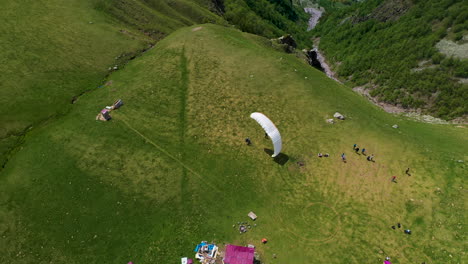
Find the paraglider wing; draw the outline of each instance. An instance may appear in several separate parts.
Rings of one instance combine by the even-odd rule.
[[[278,130],[271,120],[263,114],[258,112],[255,112],[250,115],[250,117],[259,123],[265,131],[272,141],[274,148],[274,152],[272,156],[273,157],[275,157],[281,152],[282,144],[281,136]]]

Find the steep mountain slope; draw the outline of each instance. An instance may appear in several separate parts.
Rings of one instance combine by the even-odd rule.
[[[11,263],[176,263],[183,256],[192,256],[194,244],[202,240],[213,240],[220,243],[255,244],[265,263],[376,263],[391,255],[393,263],[459,263],[467,260],[463,254],[465,237],[461,224],[465,222],[465,183],[466,165],[455,160],[467,160],[467,128],[416,123],[389,115],[293,56],[270,49],[268,40],[229,28],[211,25],[198,25],[178,30],[158,43],[154,48],[129,63],[123,70],[112,73],[106,81],[111,84],[83,95],[64,116],[28,134],[22,147],[2,171],[0,189],[0,261]],[[275,122],[282,134],[284,145],[282,159],[274,161],[267,153],[271,143],[263,137],[261,129],[248,115],[254,111],[263,112]],[[119,97],[126,105],[111,113],[113,119],[108,122],[95,121],[96,113]],[[252,210],[259,216],[254,227],[242,236],[232,225],[247,220],[246,214]],[[369,162],[363,155],[351,153],[354,142],[376,156],[376,162]],[[346,114],[347,120],[332,125],[325,122],[336,111]],[[398,222],[414,231],[411,237],[389,227]],[[253,146],[244,146],[244,137],[252,138]],[[330,158],[317,158],[317,152],[330,153]],[[411,167],[412,176],[403,175],[406,167]],[[347,163],[340,162],[342,152],[347,154]],[[265,246],[259,243],[264,236],[270,240]],[[398,183],[389,181],[396,174]],[[400,129],[391,128],[397,122]]]
[[[221,21],[221,19],[208,10],[209,1],[198,0],[158,1],[127,0],[111,1],[107,0],[33,1],[21,2],[8,0],[3,2],[0,11],[1,32],[0,47],[3,52],[0,55],[0,125],[0,164],[3,165],[10,151],[17,145],[29,128],[68,112],[71,104],[81,94],[102,85],[102,81],[113,67],[122,68],[124,63],[152,45],[157,40],[178,28],[196,23]]]
[[[468,34],[468,6],[466,1],[456,0],[441,1],[437,0],[423,1],[399,0],[370,0],[360,2],[345,8],[332,10],[322,18],[316,30],[316,34],[320,39],[320,48],[334,65],[337,72],[350,86],[362,86],[380,100],[407,108],[422,108],[424,112],[448,119],[463,116],[468,113],[468,87],[465,80],[468,76],[468,62],[466,58],[445,56],[443,51],[438,50],[438,42],[444,38],[464,43],[463,36]]]
[[[236,26],[243,31],[271,38],[276,38],[286,34],[291,34],[297,40],[300,47],[311,47],[310,35],[307,31],[307,23],[309,16],[303,11],[301,7],[290,0],[222,0],[222,12],[227,21]]]

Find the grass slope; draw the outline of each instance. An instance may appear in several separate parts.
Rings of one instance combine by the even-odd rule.
[[[467,138],[466,128],[418,123],[389,115],[294,57],[271,49],[266,39],[211,24],[177,30],[149,51],[109,77],[113,84],[84,95],[67,115],[28,134],[23,145],[0,174],[0,260],[9,263],[177,263],[182,256],[193,256],[193,246],[202,239],[221,243],[255,244],[265,263],[381,263],[384,256],[392,256],[392,263],[461,263],[466,261],[465,229],[466,185],[462,175],[466,175],[466,165],[455,160],[466,160]],[[272,146],[249,115],[253,111],[263,112],[275,122],[282,134],[284,145],[283,153],[290,159],[283,165],[274,162],[264,150]],[[100,122],[93,120],[99,109],[121,97],[126,105],[112,113],[112,122]],[[244,220],[251,209],[259,216],[256,227],[241,236],[231,225]],[[368,162],[362,155],[351,153],[354,142],[376,155],[376,163]],[[324,123],[337,110],[349,118],[332,126]],[[411,237],[389,227],[397,222],[414,231]],[[330,152],[331,158],[316,158],[317,152]],[[339,156],[343,151],[348,155],[348,163],[341,163]],[[253,147],[244,146],[243,138],[252,138]],[[412,171],[412,177],[403,175],[408,165]],[[262,237],[270,239],[267,245],[259,244]],[[305,167],[298,167],[296,161],[304,161]],[[399,183],[389,181],[396,174]],[[394,123],[399,123],[400,129],[391,128]]]
[[[3,165],[10,151],[21,141],[28,127],[35,126],[48,119],[52,119],[67,112],[70,108],[72,98],[101,85],[102,81],[109,72],[109,68],[117,64],[121,68],[126,61],[140,52],[161,37],[181,27],[208,21],[216,21],[217,17],[204,6],[208,1],[199,0],[157,1],[124,0],[118,1],[97,0],[43,1],[33,1],[21,2],[7,0],[2,2],[0,13],[1,31],[0,46],[2,52],[0,56],[0,125],[0,164]]]

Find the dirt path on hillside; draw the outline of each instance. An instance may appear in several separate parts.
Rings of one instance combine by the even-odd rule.
[[[368,99],[369,101],[378,106],[388,113],[397,114],[402,114],[407,117],[414,120],[421,122],[435,124],[466,124],[465,116],[451,121],[447,121],[428,115],[423,115],[419,109],[408,108],[379,101],[368,93],[371,91],[362,86],[353,87],[353,91],[357,92]]]
[[[369,90],[364,88],[363,86],[357,86],[359,87],[354,87],[353,90],[354,91],[364,96],[365,97],[374,104],[380,107],[389,113],[393,113],[398,114],[407,112],[404,108],[400,107],[387,103],[378,101],[378,100],[374,98],[369,94]]]

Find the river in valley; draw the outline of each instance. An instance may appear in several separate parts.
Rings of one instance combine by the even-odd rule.
[[[341,83],[336,77],[335,73],[333,72],[328,64],[325,59],[325,58],[321,52],[319,51],[318,46],[319,40],[317,40],[314,44],[313,49],[309,52],[315,53],[314,57],[317,59],[320,64],[320,70],[323,70],[329,78]],[[304,11],[309,14],[310,14],[310,18],[308,24],[308,31],[309,31],[316,27],[316,26],[319,22],[319,20],[322,15],[325,11],[323,8],[319,8],[307,7],[308,8],[304,8]]]

